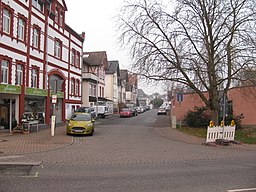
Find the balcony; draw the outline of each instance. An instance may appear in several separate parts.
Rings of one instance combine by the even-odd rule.
[[[82,79],[85,80],[91,80],[98,81],[98,79],[97,75],[90,73],[84,73],[83,71],[82,75]]]

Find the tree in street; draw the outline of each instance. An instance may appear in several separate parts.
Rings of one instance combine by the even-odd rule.
[[[135,72],[149,79],[160,81],[162,80],[176,82],[177,85],[183,85],[190,88],[197,93],[205,104],[207,108],[211,110],[212,120],[217,121],[218,117],[220,94],[226,94],[229,89],[233,86],[235,82],[248,80],[242,75],[244,71],[255,71],[256,41],[255,43],[256,5],[254,0],[178,0],[174,1],[166,0],[130,0],[125,2],[118,17],[120,35],[119,39],[122,44],[130,49],[133,60],[133,68]]]

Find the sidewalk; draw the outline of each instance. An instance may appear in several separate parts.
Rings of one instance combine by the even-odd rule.
[[[0,130],[0,161],[6,156],[11,156],[27,154],[31,153],[35,153],[53,150],[66,147],[67,146],[71,145],[73,141],[73,137],[69,136],[66,136],[66,126],[62,125],[63,126],[57,126],[55,131],[55,135],[52,137],[51,135],[50,128],[46,128],[38,131],[39,132],[34,132],[26,134],[16,133],[9,133],[9,130]]]
[[[166,138],[172,140],[186,143],[191,144],[200,145],[205,144],[206,140],[205,138],[193,136],[189,135],[179,131],[175,128],[171,128],[170,121],[170,119],[165,116],[159,116],[156,121],[154,129],[154,133],[158,135]],[[241,145],[230,143],[229,146],[223,146],[217,145],[213,147],[221,147],[233,149],[238,149],[252,151],[256,151],[256,145],[242,144]]]

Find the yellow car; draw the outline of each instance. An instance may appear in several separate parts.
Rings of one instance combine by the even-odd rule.
[[[72,134],[82,134],[92,136],[94,132],[94,123],[95,121],[89,113],[74,113],[71,118],[67,120],[68,124],[67,125],[67,135]]]

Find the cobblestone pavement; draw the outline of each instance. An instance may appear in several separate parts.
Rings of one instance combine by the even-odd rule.
[[[75,137],[65,135],[65,126],[57,127],[55,137],[50,137],[50,130],[47,129],[25,135],[21,134],[0,133],[0,152],[0,162],[35,162],[42,161],[44,165],[53,166],[63,166],[67,165],[72,166],[86,165],[90,166],[107,165],[117,165],[148,164],[165,164],[180,161],[203,160],[228,158],[240,158],[255,157],[256,145],[236,145],[212,147],[202,145],[204,139],[186,135],[176,130],[169,127],[169,120],[167,116],[156,116],[154,111],[149,111],[136,117],[120,119],[115,115],[104,120],[100,120],[96,125],[94,137],[77,136]]]

